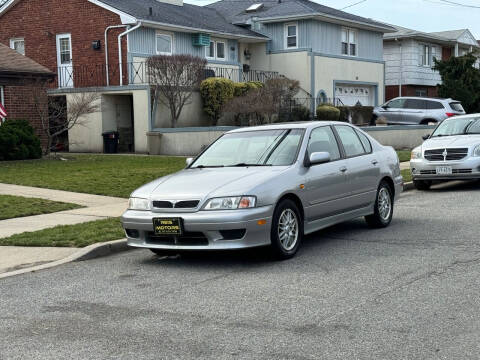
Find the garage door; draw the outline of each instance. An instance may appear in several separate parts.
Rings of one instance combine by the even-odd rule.
[[[339,105],[352,106],[358,105],[365,106],[374,106],[374,86],[358,85],[340,84],[336,84],[335,91],[335,97]]]

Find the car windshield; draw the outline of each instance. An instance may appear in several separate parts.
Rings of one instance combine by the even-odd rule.
[[[450,136],[457,135],[480,134],[480,118],[453,118],[445,120],[439,125],[432,135],[432,137]]]
[[[281,129],[279,130],[268,130],[239,132],[226,134],[220,138],[215,142],[193,162],[189,168],[247,166],[285,166],[293,164],[296,159],[298,151],[304,131],[300,129]]]

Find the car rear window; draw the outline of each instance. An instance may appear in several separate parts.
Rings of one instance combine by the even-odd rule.
[[[444,105],[440,102],[436,101],[427,101],[427,109],[431,110],[438,109],[444,109]]]
[[[404,108],[411,109],[426,109],[426,102],[425,100],[415,99],[407,99]]]
[[[449,102],[450,108],[451,106],[452,110],[460,112],[464,112],[463,106],[462,106],[460,102],[451,102],[450,104]]]

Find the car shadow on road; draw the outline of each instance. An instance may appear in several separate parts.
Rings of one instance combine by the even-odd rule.
[[[475,190],[480,190],[480,180],[473,180],[471,181],[454,181],[444,182],[436,184],[433,184],[429,191],[432,192],[445,192],[460,191],[465,192]]]

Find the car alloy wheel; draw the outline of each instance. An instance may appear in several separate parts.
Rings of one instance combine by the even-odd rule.
[[[380,216],[384,221],[388,221],[391,211],[392,207],[391,205],[392,203],[390,194],[387,188],[386,187],[382,187],[378,193],[378,211]]]
[[[296,245],[298,239],[299,233],[298,219],[294,211],[288,208],[281,213],[278,224],[278,236],[280,243],[285,251],[291,251]]]

